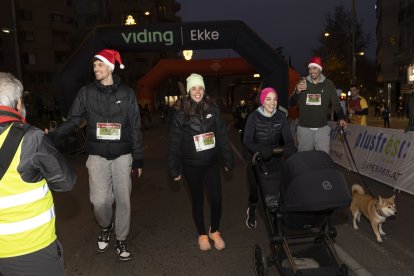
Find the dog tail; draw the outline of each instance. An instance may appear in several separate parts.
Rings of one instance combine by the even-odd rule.
[[[352,194],[356,194],[355,193],[363,195],[364,193],[365,195],[365,192],[362,186],[358,184],[353,184],[352,187]]]

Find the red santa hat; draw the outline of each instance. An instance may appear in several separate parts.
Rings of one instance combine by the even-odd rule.
[[[312,67],[316,67],[320,69],[322,72],[322,61],[320,57],[316,56],[315,56],[311,58],[308,65],[308,68]]]
[[[98,59],[110,67],[112,71],[114,70],[116,61],[120,64],[120,68],[123,69],[126,67],[122,64],[122,61],[119,52],[115,50],[109,49],[104,49],[100,51],[94,56],[94,57]]]

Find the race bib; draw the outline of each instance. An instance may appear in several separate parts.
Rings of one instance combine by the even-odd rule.
[[[97,123],[97,139],[108,140],[120,140],[121,134],[121,124],[117,123]]]
[[[306,101],[306,105],[321,105],[321,94],[307,94]]]
[[[197,152],[207,150],[215,147],[215,137],[213,132],[208,132],[210,133],[205,133],[198,135],[193,136],[194,141],[196,150]]]

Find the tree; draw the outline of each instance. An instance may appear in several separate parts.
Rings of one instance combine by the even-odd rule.
[[[366,51],[370,38],[369,34],[363,33],[361,21],[357,18],[355,20],[355,53],[352,53],[352,11],[346,10],[343,4],[336,7],[333,12],[329,12],[326,16],[326,22],[322,31],[318,39],[320,46],[317,48],[312,50],[314,55],[321,56],[324,62],[324,73],[339,87],[345,88],[349,86],[351,82],[352,60],[354,54],[362,51]],[[357,76],[358,83],[363,82]],[[325,36],[325,33],[329,33],[329,36]]]

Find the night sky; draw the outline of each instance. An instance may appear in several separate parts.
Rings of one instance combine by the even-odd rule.
[[[287,1],[277,0],[211,0],[205,1],[183,0],[175,0],[181,4],[181,11],[177,14],[182,17],[183,22],[226,20],[242,20],[273,48],[284,47],[283,52],[286,57],[291,56],[293,66],[302,73],[305,69],[305,65],[311,56],[311,49],[318,45],[317,39],[325,23],[325,15],[341,3],[351,11],[352,5],[352,0],[291,0]],[[371,42],[368,49],[367,55],[370,59],[375,60],[376,40],[375,33],[376,23],[375,6],[376,0],[355,0],[357,17],[362,21],[364,32],[371,34]],[[200,51],[194,52],[193,59],[199,59],[213,57],[219,58],[224,57],[237,56],[237,53],[232,50]]]

